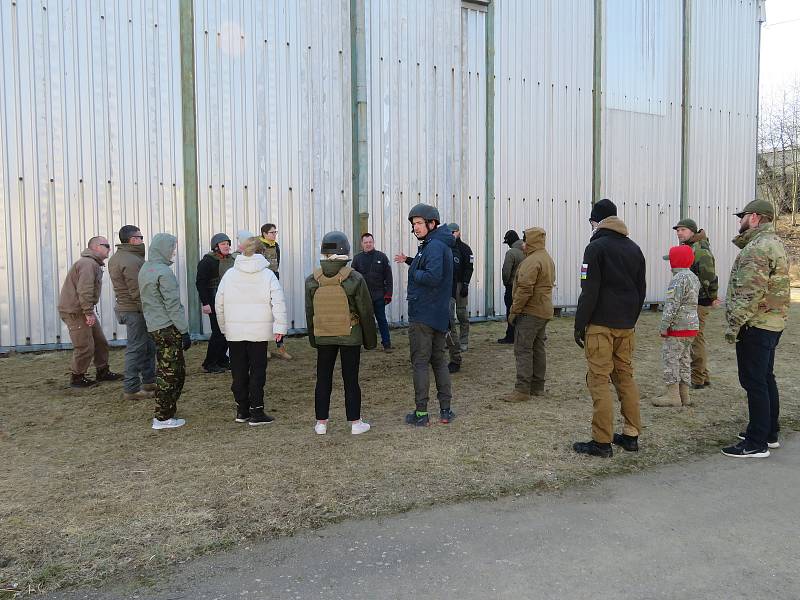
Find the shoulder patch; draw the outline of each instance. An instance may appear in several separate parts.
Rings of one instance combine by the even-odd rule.
[[[588,273],[588,264],[584,262],[581,266],[580,273],[580,279],[583,280],[587,279]]]

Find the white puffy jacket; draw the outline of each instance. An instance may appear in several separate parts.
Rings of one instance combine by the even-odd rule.
[[[289,326],[283,291],[280,282],[268,267],[269,263],[263,255],[255,254],[251,256],[240,255],[236,257],[233,268],[229,269],[221,279],[215,298],[215,309],[220,329],[228,341],[273,341],[275,334],[286,334]]]

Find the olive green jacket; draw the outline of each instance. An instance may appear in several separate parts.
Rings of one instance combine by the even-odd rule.
[[[313,275],[309,275],[305,281],[305,301],[306,323],[310,345],[315,348],[319,345],[363,346],[367,349],[374,349],[377,345],[377,334],[372,301],[366,282],[361,274],[353,270],[342,283],[350,308],[351,314],[357,315],[359,323],[352,326],[350,336],[330,336],[318,337],[314,335],[313,323],[314,311],[313,298],[319,285]],[[341,260],[321,260],[320,265],[325,276],[332,277],[336,275],[342,267],[346,266],[347,261]]]

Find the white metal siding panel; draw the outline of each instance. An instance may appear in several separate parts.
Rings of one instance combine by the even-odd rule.
[[[730,241],[738,232],[739,221],[732,214],[754,198],[757,111],[759,4],[754,0],[704,0],[693,3],[692,26],[692,65],[690,85],[689,190],[689,216],[698,222],[698,226],[705,229],[711,241],[720,283],[720,297],[725,295],[730,269],[738,250]]]
[[[602,131],[602,176],[601,195],[617,203],[619,215],[627,225],[632,239],[640,245],[647,261],[647,299],[655,301],[662,298],[671,273],[662,258],[675,240],[670,227],[678,220],[680,211],[682,25],[682,2],[678,0],[607,0],[605,17],[604,80]]]
[[[0,347],[69,342],[68,333],[56,313],[59,291],[67,272],[92,235],[105,235],[113,245],[119,227],[132,222],[140,226],[148,239],[158,231],[171,231],[183,240],[183,195],[180,118],[178,25],[177,4],[154,1],[92,3],[60,1],[14,3],[4,0],[0,4],[0,59],[6,67],[0,76],[0,219],[5,235],[0,250]],[[105,276],[99,314],[107,337],[124,337],[124,328],[115,323],[111,282]],[[185,298],[185,267],[180,250],[176,268]]]
[[[213,233],[225,232],[235,241],[237,230],[246,229],[259,235],[261,225],[269,221],[277,225],[281,256],[280,272],[293,327],[305,328],[304,279],[317,263],[322,235],[331,230],[352,231],[351,158],[351,103],[349,0],[279,0],[267,2],[196,0],[195,15],[198,158],[200,209],[200,236],[204,252]]]
[[[525,228],[539,226],[547,230],[547,247],[556,264],[557,274],[554,302],[561,306],[575,305],[579,294],[579,267],[589,232],[588,217],[591,201],[592,143],[593,14],[591,2],[552,0],[533,2],[522,0],[501,0],[496,5],[495,30],[496,55],[495,68],[495,231],[496,313],[504,313],[503,289],[499,274],[507,246],[501,246],[505,230],[514,229],[521,235]]]
[[[400,251],[412,256],[416,253],[416,243],[407,221],[408,210],[416,203],[425,202],[438,206],[443,222],[459,222],[464,238],[478,257],[469,306],[472,316],[484,314],[482,258],[485,236],[483,224],[485,165],[485,13],[462,7],[460,0],[449,0],[433,3],[422,0],[366,0],[367,87],[369,162],[369,227],[376,239],[376,246],[391,256]],[[406,304],[407,268],[393,264],[396,301],[389,306],[388,316],[391,321],[405,320],[407,312]]]

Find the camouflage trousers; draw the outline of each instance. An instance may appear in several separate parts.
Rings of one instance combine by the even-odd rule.
[[[155,417],[161,421],[175,417],[177,401],[183,389],[185,378],[185,364],[182,341],[182,334],[173,326],[150,332],[156,344],[156,365],[157,369],[156,378],[157,387],[155,395],[156,402]]]
[[[677,384],[682,382],[688,385],[691,383],[691,350],[694,337],[667,337],[663,338],[662,351],[662,363],[664,382],[666,385]]]

